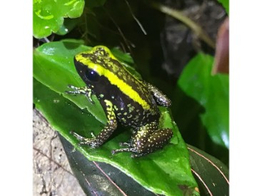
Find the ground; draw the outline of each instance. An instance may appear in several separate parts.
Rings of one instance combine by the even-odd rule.
[[[33,117],[33,195],[36,196],[40,195],[43,196],[67,196],[72,195],[83,196],[85,195],[78,183],[72,172],[63,148],[58,136],[57,132],[51,129],[47,122],[41,117],[38,112],[34,110]]]

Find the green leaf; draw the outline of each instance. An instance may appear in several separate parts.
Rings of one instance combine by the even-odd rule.
[[[228,15],[229,13],[229,0],[218,0],[223,6],[225,9]]]
[[[146,189],[131,178],[116,168],[108,164],[99,162],[90,161],[84,157],[84,155],[78,151],[74,150],[74,147],[65,139],[60,135],[60,140],[66,153],[71,168],[74,174],[86,195],[94,195],[94,192],[99,192],[99,196],[105,196],[112,195],[116,196],[120,195],[123,196],[124,194],[129,195],[137,195],[150,196],[155,196],[157,195]]]
[[[69,17],[70,18],[75,18],[80,17],[83,11],[84,6],[85,2],[84,0],[62,0],[58,1],[52,0],[34,0],[33,3],[33,34],[35,38],[41,38],[49,36],[51,33],[56,32],[60,29],[63,24],[65,18]]]
[[[76,86],[85,86],[85,84],[79,76],[75,69],[73,62],[73,58],[77,53],[91,49],[91,47],[84,46],[82,41],[78,40],[69,39],[57,42],[51,42],[43,45],[34,50],[33,56],[34,68],[33,76],[38,80],[45,85],[58,93],[62,94],[80,107],[81,109],[86,108],[101,122],[105,124],[106,120],[104,113],[102,110],[102,108],[90,103],[84,96],[74,96],[66,94],[65,91],[69,90],[66,85],[70,84]],[[133,63],[132,58],[128,55],[118,50],[114,49],[113,48],[112,52],[116,57],[127,63]],[[131,73],[134,73],[134,68],[124,64],[128,68]],[[95,99],[95,103],[100,103]],[[62,77],[56,77],[60,75]]]
[[[71,30],[75,28],[75,27],[79,22],[79,18],[74,19],[66,18],[64,21],[64,22],[60,28],[56,33],[56,34],[61,35],[65,35],[71,31]]]
[[[229,148],[229,76],[222,74],[211,75],[211,71],[214,59],[211,56],[200,53],[191,60],[184,69],[182,73],[178,82],[178,86],[189,96],[195,99],[200,105],[204,107],[204,111],[200,116],[202,122],[207,129],[209,135],[216,144]]]
[[[74,56],[79,52],[91,49],[92,48],[81,45],[82,41],[70,40],[65,40],[61,42],[52,42],[45,44],[34,50],[33,59],[33,70],[34,68],[33,76],[42,83],[56,92],[62,94],[73,102],[77,104],[81,109],[87,108],[90,113],[96,114],[97,119],[101,122],[106,122],[106,118],[100,107],[90,103],[84,96],[73,96],[65,93],[65,91],[70,90],[66,87],[69,85],[80,86],[85,86],[85,84],[79,76],[75,69],[73,62]],[[95,100],[95,103],[98,103],[98,100]]]
[[[101,147],[96,149],[91,149],[85,146],[79,146],[76,138],[69,134],[69,130],[73,130],[85,137],[91,137],[91,131],[97,134],[104,126],[98,116],[103,110],[91,107],[99,107],[98,101],[93,105],[87,102],[88,106],[84,106],[85,96],[78,96],[76,97],[63,94],[68,83],[78,86],[82,86],[82,82],[73,67],[73,55],[89,48],[74,40],[65,40],[67,41],[48,43],[43,45],[34,51],[34,99],[35,107],[42,112],[53,128],[56,130],[71,143],[90,160],[102,162],[110,164],[130,176],[146,188],[156,193],[170,195],[183,195],[188,192],[192,195],[199,195],[196,189],[197,185],[191,173],[187,148],[182,138],[167,109],[161,107],[162,116],[161,119],[161,127],[168,127],[172,128],[174,132],[174,136],[169,143],[164,149],[143,157],[135,159],[130,158],[130,153],[122,153],[112,156],[111,150],[119,148],[119,142],[127,141],[131,136],[130,129],[119,127],[115,132],[111,139]],[[80,97],[84,99],[77,99]]]
[[[190,160],[192,168],[192,170],[195,175],[199,185],[201,195],[208,195],[221,196],[219,195],[228,196],[229,194],[229,178],[228,180],[229,173],[228,169],[222,162],[208,154],[190,145],[188,145],[189,152],[190,156]]]
[[[177,137],[173,137],[170,144],[165,147],[164,149],[143,157],[135,159],[131,158],[129,153],[123,153],[115,155],[111,155],[111,150],[119,148],[119,142],[127,141],[131,137],[131,133],[121,130],[122,133],[118,133],[100,148],[94,149],[78,145],[78,141],[68,132],[73,129],[83,136],[90,137],[90,132],[91,130],[96,134],[102,129],[103,125],[98,121],[86,109],[82,110],[62,96],[46,87],[36,80],[34,80],[34,101],[36,109],[40,110],[45,117],[54,129],[56,130],[71,143],[90,160],[108,163],[130,176],[146,188],[156,193],[170,195],[183,195],[183,191],[189,191],[193,194],[198,195],[194,190],[197,185],[191,173],[188,157],[188,152],[184,143],[179,133],[177,128],[168,117],[168,112],[164,111],[164,120],[167,128],[171,125]]]

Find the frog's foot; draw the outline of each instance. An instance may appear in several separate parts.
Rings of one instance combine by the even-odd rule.
[[[113,155],[120,152],[135,152],[136,151],[133,147],[132,149],[132,145],[131,142],[120,142],[119,145],[121,147],[127,147],[125,148],[111,150],[113,151],[111,152]]]
[[[121,147],[130,147],[128,148],[132,147],[132,145],[130,141],[128,142],[120,142],[119,145]]]
[[[70,94],[77,95],[82,94],[86,95],[89,100],[92,104],[94,103],[91,97],[92,95],[92,90],[86,86],[82,87],[77,87],[72,85],[68,85],[68,88],[72,89],[72,91],[65,91],[65,93]]]
[[[88,88],[86,86],[84,87],[78,87],[71,85],[66,86],[70,89],[72,89],[72,91],[64,91],[68,94],[75,94],[73,95],[82,94],[86,94]]]
[[[101,145],[102,144],[98,141],[100,140],[97,140],[95,135],[91,132],[92,138],[86,138],[72,131],[70,131],[70,135],[71,134],[76,137],[79,142],[79,145],[87,145],[91,147],[91,148],[95,148]]]
[[[162,129],[157,131],[151,132],[153,131],[145,131],[143,128],[142,130],[137,132],[137,133],[134,137],[132,142],[130,143],[124,143],[123,142],[121,146],[125,146],[127,148],[116,149],[112,151],[112,155],[121,152],[132,152],[134,153],[130,156],[133,158],[134,157],[140,157],[153,152],[159,149],[162,149],[169,141],[172,137],[173,133],[172,129]]]
[[[113,155],[120,152],[131,152],[136,153],[136,149],[134,148],[129,147],[127,148],[115,149],[111,151],[112,155]],[[134,154],[132,154],[131,156],[132,158]]]
[[[112,152],[112,156],[113,155],[117,153],[124,152],[131,152],[134,154],[131,154],[132,159],[133,158],[140,157],[149,153],[137,153],[137,149],[136,148],[128,147],[129,148],[124,148],[112,150],[111,154]]]

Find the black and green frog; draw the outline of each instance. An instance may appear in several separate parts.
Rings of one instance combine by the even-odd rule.
[[[123,125],[133,128],[133,135],[130,142],[123,142],[120,149],[116,149],[111,152],[114,154],[120,152],[132,152],[132,157],[138,157],[148,154],[164,147],[169,141],[173,135],[172,129],[166,128],[159,128],[160,113],[158,105],[167,107],[171,105],[171,102],[162,92],[152,85],[132,75],[125,67],[122,62],[115,57],[107,47],[103,46],[96,46],[91,50],[77,54],[74,59],[74,63],[77,71],[81,78],[86,83],[86,87],[77,87],[70,85],[68,86],[73,90],[66,93],[75,94],[82,94],[86,95],[90,102],[93,103],[92,94],[96,95],[103,108],[107,118],[107,123],[98,135],[94,135],[90,138],[85,138],[73,132],[81,144],[85,144],[95,148],[100,146],[105,143],[117,127],[119,121]]]

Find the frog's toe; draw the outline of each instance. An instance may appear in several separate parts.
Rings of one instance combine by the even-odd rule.
[[[100,146],[100,144],[98,142],[94,141],[90,142],[88,145],[92,148],[96,148]]]
[[[111,151],[111,154],[114,155],[117,153],[117,150],[115,149]]]
[[[101,144],[101,142],[100,141],[96,139],[95,135],[91,132],[92,138],[86,138],[78,134],[73,131],[70,131],[70,135],[71,134],[79,141],[78,145],[87,145],[91,147],[91,148],[95,148],[100,146]]]
[[[117,153],[124,152],[135,152],[135,149],[133,148],[123,148],[119,149],[115,149],[110,152],[113,154],[113,155]]]
[[[114,155],[121,152],[132,152],[131,157],[132,158],[136,158],[141,157],[149,153],[138,153],[136,149],[132,148],[123,148],[121,149],[116,149],[111,151],[112,155]]]
[[[131,158],[136,158],[141,157],[149,153],[133,153],[132,155],[131,153]]]
[[[130,142],[120,142],[119,145],[121,147],[131,147],[132,146]]]
[[[85,145],[87,145],[91,147],[91,148],[95,148],[100,146],[101,145],[100,141],[95,138],[84,138],[84,141],[81,141],[80,144]]]
[[[80,140],[79,145],[83,146],[86,145],[92,148],[96,148],[100,146],[100,144],[96,141],[92,139],[94,138],[85,138],[85,141],[81,141]]]

